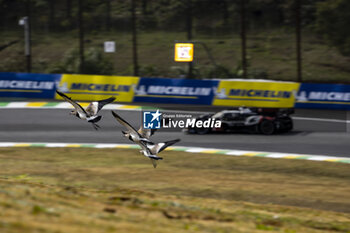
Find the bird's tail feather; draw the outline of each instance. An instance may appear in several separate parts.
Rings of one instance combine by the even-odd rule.
[[[89,119],[88,118],[88,122],[92,123],[96,123],[101,120],[102,116],[95,116],[97,117],[93,117]]]
[[[100,126],[98,124],[94,123],[92,123],[93,126],[95,130],[101,129],[100,128]]]
[[[154,168],[158,167],[157,166],[157,164],[156,160],[155,160],[151,158],[150,159]]]

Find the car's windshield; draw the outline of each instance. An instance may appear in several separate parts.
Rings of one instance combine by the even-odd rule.
[[[233,115],[238,113],[233,111],[232,112],[222,111],[223,112],[219,112],[213,115],[212,118],[221,118],[225,115],[228,114],[232,115],[231,114]]]
[[[224,113],[222,112],[217,112],[219,113],[215,113],[212,117],[213,118],[218,118],[222,117]]]

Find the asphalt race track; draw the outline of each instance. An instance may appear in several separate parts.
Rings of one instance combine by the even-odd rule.
[[[198,135],[188,135],[180,131],[171,131],[163,129],[159,130],[152,138],[156,142],[178,138],[183,140],[176,145],[212,148],[227,149],[292,153],[326,155],[345,157],[350,157],[350,134],[347,129],[347,113],[343,111],[297,110],[293,116],[294,120],[294,131],[289,133],[269,136],[253,134],[220,134]],[[103,117],[99,124],[102,128],[96,132],[90,124],[70,115],[68,109],[0,109],[0,142],[50,142],[73,143],[130,143],[120,132],[123,128],[113,117],[109,110],[100,111]],[[118,111],[119,114],[137,128],[141,123],[141,113],[137,111]],[[183,109],[176,112],[192,110],[201,111],[208,111],[207,107],[195,109],[186,107],[177,109]],[[215,111],[219,109],[211,109],[211,111]]]

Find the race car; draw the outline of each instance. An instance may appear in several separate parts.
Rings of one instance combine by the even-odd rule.
[[[251,108],[242,108],[231,110],[225,110],[218,112],[214,114],[207,114],[199,116],[195,121],[205,121],[210,118],[221,121],[221,126],[216,128],[206,128],[202,127],[200,128],[196,127],[196,123],[194,127],[189,127],[185,130],[187,133],[202,134],[206,134],[212,132],[241,132],[260,133],[266,135],[270,135],[275,133],[290,132],[293,128],[293,122],[290,114],[294,113],[294,109],[273,109]]]

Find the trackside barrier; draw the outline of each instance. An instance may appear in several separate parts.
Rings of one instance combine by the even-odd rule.
[[[90,75],[67,74],[63,74],[60,81],[58,88],[59,91],[66,93],[74,99],[79,100],[87,100],[85,101],[98,100],[103,99],[112,96],[116,97],[116,100],[120,102],[132,102],[134,94],[134,89],[139,81],[140,77],[126,76],[112,76]],[[61,99],[61,97],[56,94],[56,99]]]
[[[219,81],[215,80],[202,80],[184,79],[162,78],[151,78],[141,77],[139,83],[135,89],[134,98],[134,102],[166,103],[188,104],[211,105]]]
[[[53,99],[62,99],[55,92],[56,89],[69,95],[74,99],[87,101],[103,99],[109,96],[115,96],[117,101],[124,102],[174,103],[179,104],[209,105],[224,106],[279,107],[293,107],[294,103],[294,97],[299,85],[298,83],[257,80],[197,80],[165,78],[113,76],[66,74],[36,74],[14,73],[0,73],[0,93],[2,97],[46,98]]]
[[[350,85],[334,84],[309,84],[303,83],[300,87],[296,99],[295,108],[308,108],[327,109],[331,109],[350,110]]]
[[[55,91],[58,84],[61,78],[61,74],[38,74],[18,73],[0,72],[0,97],[6,97],[13,98],[11,97],[22,98],[38,98],[53,99],[55,95]]]
[[[261,80],[221,80],[213,100],[213,105],[222,106],[237,106],[260,107],[266,107],[293,108],[295,100],[295,95],[299,88],[300,83],[290,82],[284,82]]]
[[[119,102],[138,102],[161,103],[189,104],[202,105],[229,106],[264,107],[281,107],[286,108],[290,107],[303,108],[336,109],[350,110],[350,85],[332,84],[315,84],[288,82],[284,82],[261,80],[192,80],[186,79],[120,76],[83,75],[61,74],[43,74],[0,72],[0,97],[15,98],[61,99],[54,91],[59,90],[70,95],[73,99],[90,101],[115,96]]]

